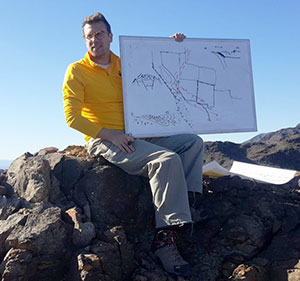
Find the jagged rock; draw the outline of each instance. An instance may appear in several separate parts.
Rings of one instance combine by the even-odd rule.
[[[61,211],[59,208],[43,203],[35,205],[32,209],[22,209],[14,215],[22,214],[26,220],[22,222],[22,228],[20,229],[11,231],[6,239],[5,244],[6,248],[10,248],[10,247],[26,249],[46,255],[56,255],[61,256],[63,248],[69,234],[65,224],[61,219]]]
[[[9,168],[9,172],[7,169],[7,177],[9,177],[9,181],[7,178],[7,180],[12,186],[16,183],[18,174],[26,160],[33,156],[31,153],[27,152],[20,156],[12,162]]]
[[[4,221],[0,221],[0,258],[11,249],[21,249],[29,251],[32,255],[32,261],[30,264],[30,272],[35,274],[42,280],[54,280],[50,277],[52,273],[60,275],[68,260],[68,252],[66,247],[68,243],[69,232],[67,226],[61,219],[61,210],[46,203],[35,204],[31,209],[20,209],[18,212],[11,215]],[[49,275],[48,279],[45,277]]]
[[[54,153],[58,151],[58,148],[54,147],[46,147],[48,148],[44,148],[40,150],[39,151],[37,154],[38,155],[43,155],[50,154]]]
[[[284,280],[289,281],[296,281],[300,280],[300,275],[299,260],[295,259],[293,260],[288,260],[278,261],[273,263],[271,268],[270,269],[270,280],[273,281],[280,281]]]
[[[129,278],[135,269],[134,254],[133,248],[129,242],[127,241],[126,236],[122,227],[115,227],[103,233],[107,241],[99,241],[95,244],[91,246],[91,252],[99,257],[101,264],[102,272],[108,280],[120,280]]]
[[[244,162],[268,166],[295,170],[300,171],[300,123],[295,127],[282,129],[278,131],[258,136],[242,144],[237,144],[230,142],[205,142],[205,159],[206,163],[215,160],[225,168],[229,169],[231,167],[233,160]]]
[[[127,240],[122,227],[115,227],[103,233],[103,237],[106,241],[99,240],[90,246],[90,252],[85,251],[78,254],[75,261],[76,265],[73,267],[73,271],[70,275],[72,280],[103,280],[107,281],[120,280],[129,280],[135,269],[136,265],[134,259],[134,252],[132,247]]]
[[[69,216],[73,222],[74,226],[72,237],[73,244],[77,247],[80,248],[84,247],[90,244],[91,240],[96,236],[95,226],[90,222],[82,222],[81,216],[79,212],[78,208],[75,207],[66,211],[66,212]]]
[[[15,160],[10,166],[7,172],[8,176],[7,182],[12,186],[17,194],[22,198],[26,200],[31,202],[35,202],[48,201],[49,195],[51,190],[50,173],[50,167],[48,162],[41,156],[34,156],[27,154],[25,154]]]
[[[195,223],[193,228],[179,228],[179,248],[183,256],[192,266],[192,277],[176,278],[169,276],[157,262],[150,248],[154,233],[154,215],[151,192],[147,180],[141,177],[131,176],[100,158],[96,160],[89,157],[83,147],[71,147],[63,152],[59,152],[54,148],[47,148],[33,155],[28,153],[23,155],[14,161],[5,176],[1,177],[1,186],[10,192],[0,197],[0,271],[2,280],[77,281],[127,281],[131,280],[140,281],[162,280],[171,281],[195,281],[206,280],[215,281],[236,280],[273,281],[299,280],[300,240],[300,192],[299,177],[286,184],[278,186],[258,183],[236,177],[225,177],[213,180],[204,179],[204,195],[191,196]],[[208,215],[204,221],[200,218],[203,209]]]
[[[97,244],[91,246],[91,252],[98,256],[101,261],[101,268],[103,269],[102,273],[106,275],[107,278],[120,280],[120,279],[122,275],[121,266],[120,253],[117,244],[112,244],[102,241],[98,241]]]
[[[99,228],[112,227],[121,223],[129,232],[138,229],[146,229],[153,226],[153,210],[150,190],[145,192],[145,186],[142,178],[129,175],[117,167],[110,165],[101,165],[90,170],[86,170],[83,177],[80,180],[75,186],[74,200],[78,205],[82,207],[88,203],[90,206],[92,221],[96,223]],[[143,197],[148,194],[147,200]],[[143,207],[139,203],[139,201],[143,203]],[[147,216],[147,220],[143,219]]]
[[[77,227],[74,227],[73,234],[73,240],[72,240],[74,245],[80,248],[89,245],[92,240],[96,235],[95,226],[90,222],[83,223],[79,222]]]
[[[6,241],[7,237],[11,234],[9,233],[16,232],[20,231],[25,223],[28,215],[28,211],[27,213],[25,209],[21,210],[17,213],[11,215],[5,220],[0,220],[0,260],[2,260],[4,256],[9,249],[9,246],[7,249],[6,245]]]
[[[32,276],[32,272],[29,271],[30,266],[31,268],[30,263],[32,260],[32,254],[31,252],[26,250],[18,249],[11,248],[6,255],[3,260],[0,266],[0,274],[2,274],[2,281],[13,281],[11,280],[20,281],[30,281]]]
[[[39,152],[37,155],[43,155],[43,159],[47,160],[50,166],[51,170],[55,170],[56,172],[56,168],[58,165],[60,169],[61,167],[61,165],[60,165],[64,159],[64,156],[62,154],[55,151],[52,152],[48,151],[44,154]]]
[[[237,215],[229,218],[223,225],[222,229],[220,230],[218,238],[222,241],[222,245],[226,245],[226,248],[228,248],[233,252],[246,257],[253,257],[263,246],[265,242],[267,235],[268,229],[265,229],[263,223],[257,218],[251,216],[245,215]],[[226,249],[223,251],[227,252]]]
[[[0,220],[4,220],[9,216],[18,210],[21,206],[21,202],[19,198],[15,197],[6,197],[5,195],[1,196],[0,194]]]
[[[0,185],[0,196],[4,196],[2,195],[7,196],[11,193],[10,192],[9,189],[7,187]]]
[[[103,268],[102,270],[100,259],[97,255],[93,254],[81,254],[77,256],[78,266],[78,270],[80,273],[80,280],[84,281],[93,280],[109,280],[111,279],[107,279],[103,273]]]
[[[134,270],[135,269],[134,252],[133,247],[127,240],[127,238],[124,230],[122,226],[118,226],[110,229],[105,232],[104,234],[113,244],[113,242],[117,244],[118,246],[120,259],[121,261],[121,266],[122,276],[130,276]]]
[[[67,156],[69,157],[64,156],[60,162],[53,168],[53,173],[60,183],[60,187],[62,191],[66,196],[68,200],[71,200],[73,196],[75,184],[80,180],[83,175],[85,169],[90,169],[94,162],[93,158],[85,158],[79,157],[77,158],[73,156]]]
[[[243,265],[239,265],[234,271],[231,279],[234,280],[254,281],[258,281],[258,269],[253,266],[249,266],[242,264]]]
[[[5,171],[0,169],[0,185],[3,185],[3,183],[6,183],[7,177],[7,170],[5,170]]]
[[[75,145],[71,145],[62,151],[62,155],[63,154],[67,156],[72,156],[79,157],[90,158],[90,157],[87,151],[86,147],[82,146]]]

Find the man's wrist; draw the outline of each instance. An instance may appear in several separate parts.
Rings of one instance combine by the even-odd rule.
[[[97,136],[97,138],[99,138],[109,141],[113,142],[112,141],[113,139],[116,134],[116,131],[111,129],[102,128],[98,133]]]

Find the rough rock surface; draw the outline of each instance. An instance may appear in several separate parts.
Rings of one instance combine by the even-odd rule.
[[[296,127],[283,129],[278,131],[262,135],[259,135],[252,139],[244,143],[240,144],[229,142],[205,142],[205,159],[206,163],[215,160],[225,168],[230,168],[232,164],[233,160],[256,164],[282,168],[300,171],[300,122]]]
[[[190,202],[196,222],[201,210],[208,212],[208,219],[194,223],[193,231],[188,227],[181,228],[179,232],[179,247],[184,258],[191,264],[193,271],[190,277],[176,277],[168,275],[157,262],[150,250],[150,246],[153,238],[154,215],[150,190],[146,179],[128,175],[101,158],[96,160],[89,157],[84,148],[72,146],[60,153],[56,148],[44,149],[34,155],[26,153],[14,161],[0,182],[0,275],[3,281],[29,281],[33,280],[46,281],[102,281],[156,281],[181,281],[185,280],[196,281],[204,280],[211,281],[239,280],[258,281],[289,281],[300,280],[300,188],[299,177],[284,185],[277,186],[268,184],[262,184],[236,177],[224,177],[215,180],[204,178],[204,195],[190,194]]]

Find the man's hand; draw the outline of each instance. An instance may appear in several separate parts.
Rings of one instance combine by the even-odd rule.
[[[133,145],[131,144],[133,143],[135,139],[131,136],[123,133],[119,131],[102,128],[98,134],[97,137],[111,142],[118,147],[122,151],[125,153],[131,153],[135,151],[135,149]]]
[[[187,37],[182,33],[175,33],[174,35],[170,36],[170,38],[174,38],[177,42],[181,42]]]

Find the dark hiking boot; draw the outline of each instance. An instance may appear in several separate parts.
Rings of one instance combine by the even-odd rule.
[[[158,257],[164,268],[168,273],[178,275],[187,276],[191,276],[191,269],[189,265],[181,256],[178,251],[176,243],[177,237],[176,232],[169,230],[159,230],[156,234],[152,244],[152,250],[157,257]]]

